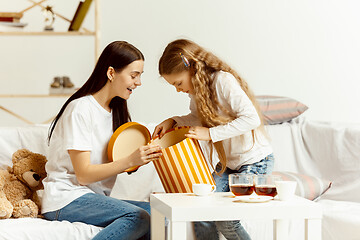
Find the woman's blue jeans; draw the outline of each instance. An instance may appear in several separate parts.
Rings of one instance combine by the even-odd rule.
[[[66,220],[70,222],[81,222],[101,227],[105,227],[92,240],[103,240],[108,239],[115,240],[150,239],[150,204],[147,202],[142,202],[125,200],[121,200],[106,196],[92,193],[88,193],[80,197],[59,210],[42,214],[47,220]]]
[[[218,231],[222,233],[226,239],[231,240],[249,240],[251,239],[249,235],[239,221],[235,220],[236,221],[227,221],[205,222],[194,222],[194,227],[195,235],[197,240],[218,240],[219,236]],[[234,173],[259,174],[271,174],[274,164],[274,158],[272,153],[259,162],[252,164],[247,165],[243,165],[239,170],[233,170],[226,168],[225,172],[220,176],[214,173],[213,174],[214,179],[216,184],[216,192],[230,192],[229,186],[228,179],[229,174]],[[220,171],[219,165],[216,170]]]

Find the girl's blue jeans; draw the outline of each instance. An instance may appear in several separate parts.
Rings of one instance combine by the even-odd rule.
[[[205,222],[194,222],[194,227],[195,235],[197,240],[218,240],[219,236],[218,231],[222,233],[226,239],[231,240],[249,240],[251,239],[249,235],[239,221],[235,220],[236,221],[227,221]],[[213,174],[214,179],[216,184],[216,192],[230,192],[229,186],[228,179],[229,174],[234,173],[259,174],[271,174],[274,164],[274,158],[272,153],[259,162],[252,164],[244,165],[238,170],[233,170],[226,168],[225,172],[220,176],[214,173]],[[219,165],[216,170],[220,171]]]
[[[92,240],[102,240],[109,239],[115,240],[150,239],[150,204],[147,202],[142,202],[125,200],[121,200],[106,196],[92,193],[88,193],[83,195],[61,209],[56,211],[44,213],[44,217],[49,220],[66,220],[70,222],[81,222],[101,227],[105,227]]]

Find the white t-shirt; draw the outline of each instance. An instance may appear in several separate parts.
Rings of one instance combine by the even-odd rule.
[[[107,111],[96,101],[92,95],[88,95],[74,100],[69,103],[59,120],[55,128],[51,139],[48,160],[46,165],[47,177],[43,180],[44,188],[44,194],[42,200],[42,213],[54,211],[62,208],[77,198],[87,193],[93,193],[109,195],[112,188],[115,182],[116,176],[84,186],[80,185],[77,180],[69,154],[68,150],[90,151],[90,158],[91,164],[100,164],[108,162],[107,153],[107,145],[113,133],[112,128],[112,114]]]
[[[265,136],[259,131],[255,131],[255,143],[253,147],[253,140],[251,130],[257,128],[260,124],[260,119],[254,106],[251,101],[243,90],[235,77],[231,73],[220,71],[213,75],[214,79],[214,85],[219,103],[227,110],[236,114],[237,118],[224,125],[219,125],[209,129],[211,138],[213,142],[222,141],[227,159],[227,167],[234,170],[238,170],[243,164],[250,164],[261,161],[265,157],[273,152],[272,148]],[[196,104],[195,100],[195,96],[189,94],[190,99],[190,115],[171,117],[176,121],[179,126],[200,126],[202,125],[198,116]],[[216,150],[211,151],[211,147],[208,141],[199,141],[204,153],[206,159],[212,159],[212,166],[214,169],[219,160]],[[240,139],[241,134],[245,137],[243,144]],[[212,152],[212,158],[209,157]]]

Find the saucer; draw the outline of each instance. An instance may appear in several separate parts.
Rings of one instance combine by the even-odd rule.
[[[246,196],[236,196],[234,202],[238,202],[253,203],[258,203],[267,202],[273,199],[273,197],[269,196],[260,196],[248,195]]]

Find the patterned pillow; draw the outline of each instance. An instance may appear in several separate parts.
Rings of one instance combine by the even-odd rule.
[[[315,200],[327,191],[331,186],[332,182],[330,181],[306,175],[289,172],[274,171],[271,175],[276,175],[281,176],[282,180],[289,181],[296,181],[297,183],[296,191],[296,195],[306,198],[310,200]]]
[[[255,96],[259,104],[261,112],[263,113],[265,120],[267,124],[277,124],[289,121],[294,118],[305,112],[308,108],[307,106],[300,102],[291,98],[286,97],[274,96]]]

